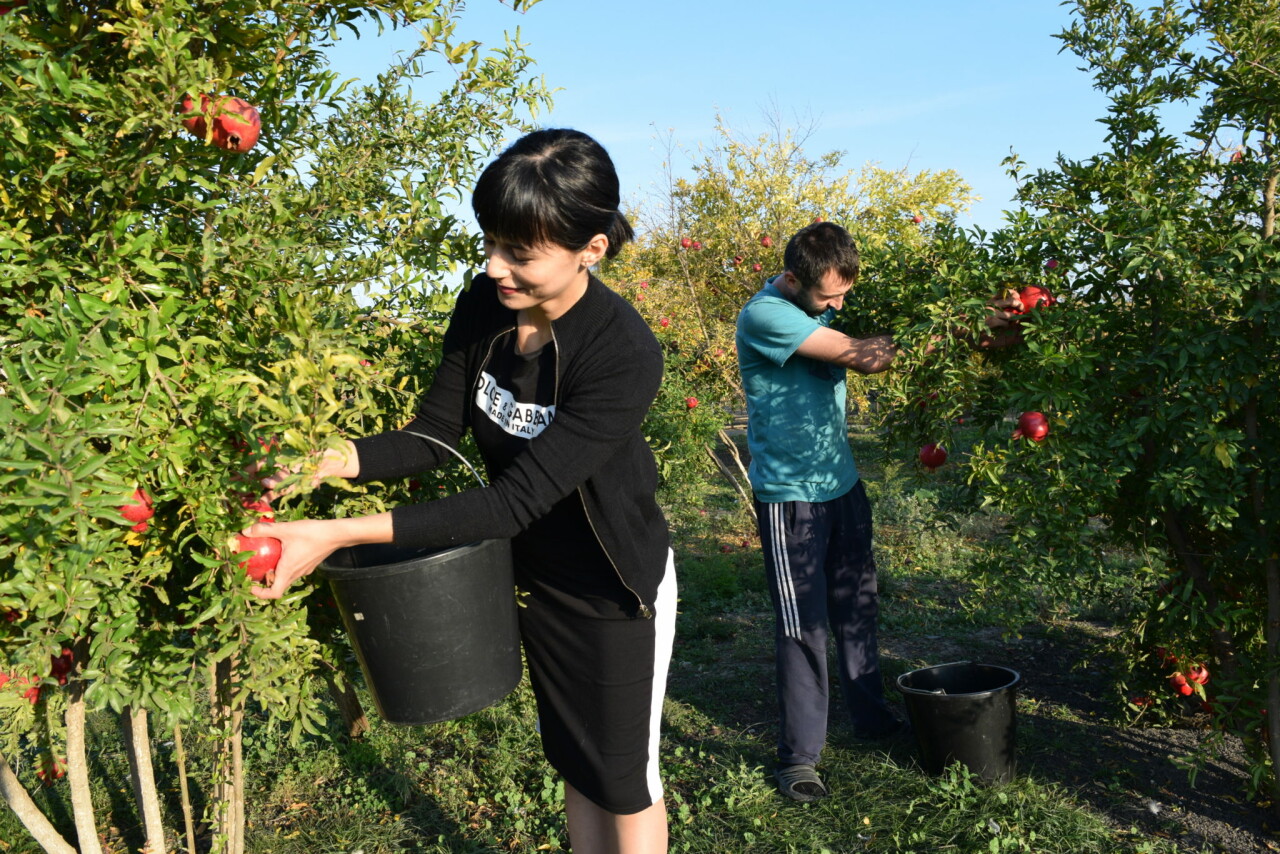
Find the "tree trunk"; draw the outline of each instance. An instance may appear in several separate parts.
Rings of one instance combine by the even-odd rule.
[[[229,738],[228,733],[230,713],[227,705],[229,672],[228,662],[224,660],[210,664],[211,685],[210,690],[211,712],[211,731],[216,739],[213,767],[213,788],[208,810],[215,839],[213,851],[225,854],[231,851],[230,782]]]
[[[4,755],[0,753],[0,794],[30,834],[34,841],[50,854],[77,854],[76,850],[62,837],[39,809],[26,791],[21,785]]]
[[[188,854],[197,854],[193,810],[188,785],[185,748],[183,744],[180,725],[174,724],[174,735],[175,759],[178,769],[181,799]]]
[[[87,769],[85,741],[85,708],[84,699],[85,683],[78,678],[71,683],[65,716],[67,745],[68,780],[80,854],[102,854],[91,797],[91,793]]]
[[[244,774],[243,763],[243,706],[238,704],[233,708],[232,717],[231,752],[232,764],[231,809],[233,833],[233,844],[229,847],[230,854],[245,854],[245,831],[246,827]]]
[[[340,686],[333,670],[326,666],[321,670],[330,695],[340,711],[348,738],[358,739],[370,730],[370,723],[363,709],[358,696],[348,679],[344,677]]]
[[[1251,487],[1254,511],[1263,544],[1268,553],[1264,557],[1267,595],[1267,620],[1264,633],[1268,660],[1271,664],[1266,683],[1266,695],[1268,744],[1272,766],[1272,800],[1274,813],[1280,816],[1280,669],[1275,665],[1280,659],[1280,559],[1275,552],[1274,529],[1265,511],[1267,500],[1262,474],[1256,468],[1251,474]],[[1274,241],[1277,192],[1280,175],[1273,171],[1267,178],[1263,191],[1262,234],[1264,240]],[[1255,450],[1259,441],[1256,397],[1251,395],[1246,405],[1247,439]],[[1254,346],[1260,348],[1265,344],[1266,330],[1263,321],[1255,320],[1251,332]],[[1258,305],[1265,304],[1269,296],[1265,277],[1258,288]],[[1275,136],[1268,132],[1264,138],[1265,149],[1273,155]]]
[[[213,664],[214,683],[212,693],[214,731],[218,733],[215,769],[216,780],[214,809],[216,816],[216,831],[223,841],[222,851],[226,854],[244,854],[244,811],[242,749],[243,711],[238,705],[234,683],[235,655]]]
[[[1269,661],[1273,663],[1266,681],[1266,697],[1268,746],[1272,764],[1273,811],[1280,816],[1280,674],[1274,664],[1280,657],[1280,561],[1273,555],[1266,560],[1267,606],[1267,618],[1265,637]]]
[[[122,727],[127,755],[130,763],[131,777],[135,798],[141,814],[146,840],[144,854],[164,854],[168,849],[153,769],[147,713],[145,709],[127,706],[122,721]]]

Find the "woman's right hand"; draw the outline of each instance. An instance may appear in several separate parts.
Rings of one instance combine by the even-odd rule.
[[[327,520],[300,520],[289,522],[274,522],[260,521],[243,530],[241,534],[248,537],[275,538],[281,542],[280,558],[266,586],[254,585],[250,590],[252,595],[261,599],[280,599],[296,580],[312,573],[318,565],[339,548],[368,543],[389,543],[393,540],[394,531],[390,512],[384,512],[376,515]]]
[[[317,486],[329,477],[355,478],[359,473],[359,461],[354,442],[345,439],[342,449],[326,448],[319,456],[311,475],[311,487]],[[273,500],[294,491],[298,485],[296,481],[283,488],[282,484],[305,468],[306,463],[299,463],[292,466],[281,468],[258,479],[266,491],[267,500]],[[257,474],[256,468],[251,470],[251,474]]]

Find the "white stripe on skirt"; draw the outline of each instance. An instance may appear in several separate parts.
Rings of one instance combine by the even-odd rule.
[[[656,803],[663,795],[659,764],[660,732],[662,712],[668,672],[674,643],[677,607],[677,585],[673,553],[670,549],[663,578],[658,588],[654,605],[654,616],[655,624],[653,676],[650,717],[650,731],[646,779],[646,783],[652,803]]]

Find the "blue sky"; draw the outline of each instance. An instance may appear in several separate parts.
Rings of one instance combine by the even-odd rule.
[[[981,198],[963,224],[997,227],[1015,189],[999,162],[1013,149],[1031,166],[1051,166],[1058,152],[1080,159],[1103,149],[1105,101],[1075,55],[1064,51],[1054,36],[1070,23],[1070,11],[1053,0],[924,0],[890,3],[855,0],[797,0],[767,3],[754,0],[544,0],[523,15],[494,0],[469,0],[458,34],[497,46],[503,31],[517,28],[549,86],[558,88],[552,113],[538,117],[542,125],[576,127],[598,138],[615,158],[626,198],[639,202],[661,184],[668,137],[679,147],[672,155],[673,172],[683,176],[699,146],[714,145],[717,112],[738,135],[750,138],[768,131],[770,114],[792,125],[816,128],[804,148],[811,157],[833,150],[846,151],[844,165],[853,171],[869,160],[887,168],[956,169]],[[348,36],[330,53],[333,66],[341,75],[367,79],[387,65],[395,52],[413,47],[415,33],[404,31],[356,40]]]

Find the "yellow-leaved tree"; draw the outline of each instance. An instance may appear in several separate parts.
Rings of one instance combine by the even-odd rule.
[[[857,170],[845,168],[843,151],[814,156],[804,150],[812,129],[787,129],[774,122],[774,130],[748,141],[717,119],[718,141],[694,162],[691,178],[668,178],[666,191],[631,213],[641,232],[637,245],[608,265],[604,279],[630,297],[663,340],[668,378],[646,425],[668,480],[693,480],[714,463],[705,448],[742,404],[734,347],[735,322],[740,307],[772,276],[781,272],[783,251],[790,234],[817,220],[831,220],[851,230],[869,264],[907,264],[925,251],[937,223],[953,221],[976,197],[955,170],[909,172],[868,162]],[[860,379],[853,380],[855,400],[861,396]]]

